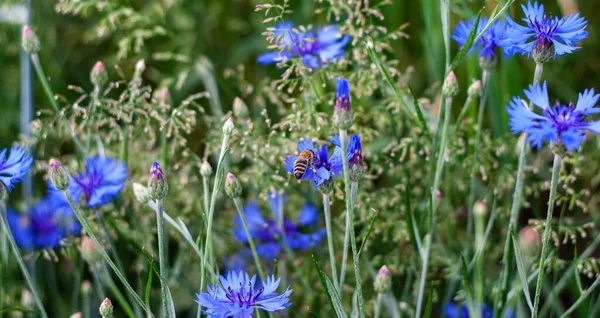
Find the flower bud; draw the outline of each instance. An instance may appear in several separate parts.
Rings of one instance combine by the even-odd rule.
[[[453,97],[457,95],[459,90],[458,82],[454,72],[450,72],[447,76],[443,84],[442,91],[445,96],[449,97]]]
[[[88,263],[93,264],[101,260],[102,256],[98,247],[94,240],[87,236],[83,236],[81,243],[80,248],[82,258]]]
[[[479,64],[482,69],[488,71],[492,69],[496,66],[497,62],[497,60],[496,56],[492,56],[490,57],[480,57],[479,60]]]
[[[212,172],[212,168],[208,161],[207,160],[202,163],[200,170],[201,175],[206,178],[211,176],[213,171]]]
[[[91,282],[88,280],[84,280],[81,284],[81,293],[85,296],[87,296],[91,294],[92,286],[91,287]]]
[[[102,87],[108,80],[108,76],[105,64],[103,62],[99,61],[93,66],[93,67],[91,71],[90,76],[91,83],[95,86]]]
[[[327,195],[331,193],[334,187],[334,180],[335,179],[331,178],[321,183],[317,189],[323,194],[325,194]]]
[[[249,110],[247,106],[244,102],[243,100],[236,96],[233,102],[233,113],[236,118],[243,119],[248,119],[249,117]]]
[[[27,25],[24,25],[22,29],[22,46],[25,51],[30,54],[35,54],[39,52],[40,50],[40,43],[38,38],[34,31]]]
[[[101,304],[99,308],[99,312],[102,317],[103,318],[105,318],[112,317],[113,311],[113,306],[109,298],[105,298],[103,302]]]
[[[157,100],[159,103],[164,104],[171,104],[172,102],[171,95],[168,89],[169,88],[163,87],[153,92],[153,98]]]
[[[349,169],[349,179],[354,182],[356,182],[363,177],[364,173],[364,167],[360,137],[357,135],[353,135],[350,139],[350,143],[348,147],[348,153],[349,161],[348,159]]]
[[[150,197],[148,187],[146,187],[138,183],[133,183],[133,189],[134,195],[136,199],[138,202],[143,204],[147,203],[150,199]]]
[[[49,164],[49,178],[52,184],[56,189],[61,190],[65,190],[69,187],[70,183],[70,176],[68,172],[61,166],[60,162],[54,159],[50,159]]]
[[[533,48],[531,56],[537,64],[542,64],[548,62],[554,58],[555,51],[554,47],[553,42],[545,39],[540,39],[536,41],[536,42]]]
[[[472,99],[475,99],[479,97],[481,93],[481,82],[482,81],[478,80],[474,82],[468,87],[468,97]]]
[[[29,290],[25,289],[24,289],[21,294],[21,305],[25,308],[33,308],[35,305],[34,298],[32,294]]]
[[[531,226],[526,226],[520,230],[518,239],[519,246],[523,255],[529,258],[536,258],[538,254],[540,246],[540,235],[537,229]]]
[[[391,279],[391,274],[388,269],[386,265],[385,265],[380,268],[380,269],[375,279],[374,287],[377,292],[382,294],[387,292],[391,287],[392,282]]]
[[[72,318],[80,318],[82,317],[82,313],[81,312],[77,312],[73,314],[69,317]]]
[[[160,166],[157,162],[154,162],[150,171],[148,183],[148,190],[150,199],[155,201],[158,200],[162,200],[166,195],[168,191],[168,185],[167,180]]]
[[[338,78],[336,82],[336,101],[334,109],[333,118],[333,122],[336,127],[340,129],[347,129],[352,126],[353,121],[353,117],[351,105],[350,94],[350,87],[348,81],[344,78]]]
[[[228,136],[232,134],[235,128],[233,122],[231,118],[230,118],[224,123],[223,128],[223,133]]]
[[[225,184],[225,190],[228,196],[232,198],[237,198],[241,195],[242,189],[241,183],[239,181],[232,173],[228,173],[226,177]]]
[[[488,211],[488,207],[486,203],[481,201],[476,201],[473,208],[473,212],[476,217],[483,217],[487,216]]]

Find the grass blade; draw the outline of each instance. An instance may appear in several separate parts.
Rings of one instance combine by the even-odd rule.
[[[464,59],[475,43],[477,36],[477,32],[480,20],[483,9],[479,11],[472,28],[466,41],[454,58],[450,66],[450,70],[454,70]]]
[[[361,253],[366,244],[367,241],[370,235],[370,234],[374,228],[374,225],[378,214],[377,210],[371,219],[369,226],[365,235],[363,239],[363,241],[358,251],[358,253],[359,257]]]
[[[421,250],[422,246],[421,245],[419,231],[416,225],[412,211],[410,202],[411,194],[410,190],[410,186],[408,183],[405,190],[405,207],[407,219],[407,225],[409,232],[411,243],[416,254],[421,258]]]
[[[433,285],[431,284],[430,286],[428,298],[423,318],[429,318],[431,315],[433,307]]]
[[[574,252],[573,265],[572,265],[575,270],[573,272],[574,276],[580,295],[584,292],[578,270],[577,269],[578,257],[577,253],[577,249],[575,246]]]
[[[511,230],[510,237],[514,251],[517,267],[525,297],[526,297],[527,303],[531,311],[533,311],[533,306],[532,302],[527,281],[527,276],[525,268],[523,263],[521,254],[520,249],[516,240],[514,236],[514,232],[515,231]]]
[[[469,278],[468,269],[466,262],[464,258],[464,255],[461,254],[461,261],[463,280],[465,291],[466,299],[470,318],[471,317],[475,317],[475,310],[473,298],[473,293],[471,287],[471,282]]]
[[[411,85],[409,83],[408,88],[413,100],[414,107],[417,113],[418,119],[422,129],[423,129],[423,132],[430,143],[433,143],[433,141],[425,119],[419,104],[416,96],[413,90]]]
[[[336,317],[341,318],[347,318],[347,315],[342,304],[338,291],[336,290],[331,281],[320,268],[313,254],[312,256],[313,262],[316,268],[319,279],[321,283],[323,289],[327,296],[327,297],[335,311]]]
[[[145,302],[147,307],[150,308],[150,301],[149,303],[150,298],[150,294],[153,277],[153,269],[154,263],[153,259],[150,259],[150,267],[148,273],[148,278],[146,286],[145,295]]]

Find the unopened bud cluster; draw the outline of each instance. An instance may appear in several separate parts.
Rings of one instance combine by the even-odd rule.
[[[478,80],[474,82],[468,87],[467,94],[468,92],[468,97],[472,99],[475,99],[479,97],[481,93],[481,82],[482,81]]]
[[[380,268],[380,269],[375,279],[374,287],[376,292],[380,293],[382,294],[387,292],[391,287],[392,282],[391,279],[391,274],[389,270],[386,265],[385,265]]]
[[[89,237],[85,236],[82,239],[80,249],[82,258],[87,262],[91,264],[97,263],[102,259],[102,255],[97,245],[94,240]]]
[[[231,118],[229,118],[225,123],[223,126],[223,133],[228,136],[232,134],[235,129],[235,127]]]
[[[228,173],[226,177],[225,184],[225,190],[228,196],[235,199],[240,197],[242,191],[242,187],[240,182],[239,181],[232,173]]]
[[[206,178],[211,176],[213,171],[211,165],[207,162],[209,161],[204,161],[201,166],[200,168],[200,172],[202,176]]]
[[[171,104],[172,100],[170,92],[168,88],[164,87],[154,91],[153,96],[154,99],[160,103],[165,104]]]
[[[248,119],[250,114],[249,115],[249,110],[247,106],[244,102],[243,100],[236,96],[233,102],[233,113],[236,118],[243,119]]]
[[[447,76],[443,84],[442,91],[445,96],[449,97],[453,97],[457,95],[459,91],[459,87],[457,79],[454,73],[450,72]]]
[[[49,164],[49,177],[50,181],[55,188],[59,190],[65,190],[69,187],[70,183],[70,177],[68,172],[61,166],[60,162],[55,159],[50,159]]]
[[[93,85],[98,87],[102,87],[108,80],[108,74],[106,68],[106,67],[103,62],[99,61],[93,66],[93,67],[90,73],[90,79]]]
[[[338,78],[336,82],[336,101],[333,116],[333,122],[335,127],[346,130],[352,126],[353,120],[353,115],[351,106],[350,91],[350,87],[348,81],[344,78]]]
[[[150,199],[155,201],[158,200],[162,200],[166,195],[168,191],[168,185],[166,177],[163,172],[160,166],[157,162],[154,162],[150,171],[148,183],[148,191]]]
[[[112,317],[113,313],[113,306],[110,299],[109,298],[105,298],[103,302],[101,304],[99,308],[99,312],[102,318],[108,318]]]
[[[150,200],[149,189],[141,184],[137,183],[133,183],[133,189],[134,195],[136,199],[139,203],[145,204],[146,203]]]
[[[22,46],[25,51],[30,54],[35,54],[39,52],[40,50],[40,44],[39,40],[37,36],[34,32],[29,26],[25,25],[22,30]]]

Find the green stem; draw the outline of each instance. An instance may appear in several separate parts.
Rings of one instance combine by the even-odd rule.
[[[132,309],[123,295],[118,288],[113,280],[108,273],[106,269],[102,266],[97,266],[96,268],[107,285],[115,297],[117,301],[125,312],[129,317],[135,318],[136,316]]]
[[[551,224],[555,202],[557,189],[560,173],[562,162],[562,158],[558,155],[555,154],[554,158],[550,191],[545,228],[543,236],[542,248],[539,265],[539,270],[537,279],[535,296],[534,301],[534,306],[531,318],[536,318],[538,315],[539,304],[544,271],[545,260],[548,253],[551,233]]]
[[[170,317],[171,315],[168,287],[167,280],[167,271],[168,265],[165,259],[164,232],[164,224],[163,199],[155,200],[156,204],[157,224],[157,238],[158,242],[159,254],[159,269],[161,288],[163,308],[165,317]]]
[[[209,210],[209,190],[210,192],[208,181],[208,177],[206,177],[202,176],[203,183],[203,187],[204,197],[203,196],[204,202],[205,217],[205,219],[207,215]]]
[[[594,282],[580,297],[575,303],[560,316],[560,318],[565,318],[569,317],[570,314],[590,295],[599,284],[600,286],[600,277],[598,277]]]
[[[326,230],[327,234],[329,255],[330,261],[330,265],[332,269],[332,274],[334,285],[338,292],[340,291],[340,287],[338,284],[338,280],[334,278],[338,277],[337,272],[337,267],[335,257],[335,252],[333,238],[331,221],[331,217],[330,196],[323,193],[323,206],[326,225]]]
[[[104,258],[111,268],[115,273],[118,277],[127,290],[134,298],[137,303],[150,315],[152,315],[149,309],[145,305],[141,298],[137,294],[127,281],[125,277],[115,264],[107,253],[102,244],[101,244],[92,230],[90,225],[87,220],[83,215],[80,209],[74,202],[68,190],[63,190],[64,195],[75,214],[78,220],[83,227],[86,232],[92,239],[95,243]]]
[[[483,256],[483,248],[480,248],[483,246],[484,242],[485,220],[485,216],[481,215],[475,215],[475,234],[476,248],[481,251],[477,256],[475,260],[474,290],[475,294],[475,300],[476,304],[481,304],[483,303],[485,279],[484,271]],[[475,317],[480,317],[481,312],[476,310]]]
[[[374,312],[374,318],[379,318],[381,310],[381,306],[383,299],[384,294],[380,293],[377,294],[377,295]]]
[[[349,221],[350,243],[353,255],[353,263],[355,275],[356,285],[355,289],[357,294],[359,311],[359,318],[365,318],[365,311],[362,287],[360,269],[360,265],[353,222],[354,220],[353,206],[351,196],[351,186],[349,178],[348,160],[342,160],[343,164],[343,173],[345,189],[346,213],[346,217]],[[342,154],[347,154],[348,139],[347,130],[341,128],[339,132]]]
[[[470,97],[472,96],[468,96],[456,120],[456,125],[458,126],[460,122],[461,122],[469,108],[470,104],[473,102],[473,98]]]
[[[256,250],[254,240],[249,230],[245,216],[243,212],[241,201],[238,197],[233,199],[238,215],[239,215],[243,225],[254,260],[256,264],[257,270],[262,281],[266,281],[266,276],[264,272],[261,264],[260,259]]]
[[[344,243],[342,261],[338,287],[340,291],[340,299],[343,293],[343,289],[346,273],[348,253],[349,249],[350,233],[349,229],[350,225],[350,221],[346,214],[345,227]],[[358,190],[358,182],[352,180],[351,184],[351,188],[352,210],[355,204]]]
[[[4,202],[0,202],[0,216],[4,230],[5,235],[21,270],[31,292],[34,298],[35,303],[43,317],[48,317],[39,295],[25,264],[14,239],[12,232],[5,216],[6,214],[6,207]],[[7,191],[4,189],[0,189],[0,191]],[[0,184],[0,188],[4,186]]]
[[[126,127],[122,127],[121,132],[122,130],[121,150],[120,154],[120,158],[127,166],[128,159],[129,139],[129,135],[128,126],[124,126]]]

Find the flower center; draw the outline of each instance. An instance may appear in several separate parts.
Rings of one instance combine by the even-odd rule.
[[[575,105],[571,101],[568,106],[566,105],[561,105],[559,101],[557,100],[554,106],[545,110],[544,112],[544,116],[552,121],[552,125],[561,133],[568,130],[568,129],[581,126],[585,124],[583,120],[584,116],[579,112],[575,111]]]
[[[551,45],[557,28],[565,22],[561,19],[554,18],[551,13],[546,13],[541,20],[536,17],[529,17],[529,24],[536,33],[537,41],[538,45]]]
[[[239,289],[235,290],[230,287],[228,287],[226,295],[229,304],[233,305],[237,303],[240,308],[244,308],[248,309],[253,305],[264,291],[264,287],[261,287],[256,293],[254,289],[251,282],[248,282],[247,289],[240,283]]]
[[[89,201],[97,187],[102,183],[102,178],[99,172],[95,169],[90,169],[90,170],[82,174],[75,179],[76,183],[80,186],[87,200]]]

